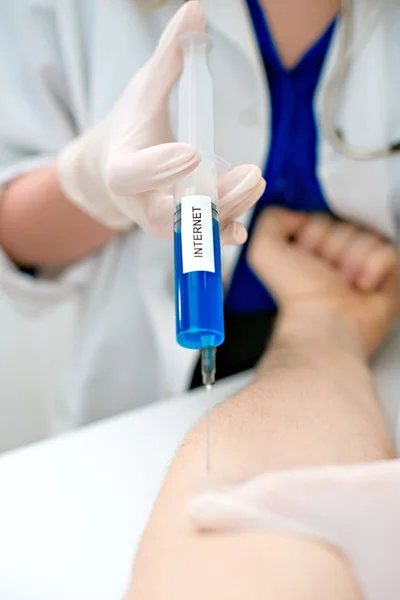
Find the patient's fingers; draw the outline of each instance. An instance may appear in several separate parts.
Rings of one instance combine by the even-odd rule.
[[[305,214],[274,208],[265,211],[257,224],[247,252],[247,260],[252,269],[270,290],[280,299],[290,294],[293,288],[293,281],[291,276],[298,266],[296,258],[288,241],[298,233],[307,218]]]
[[[382,243],[379,237],[369,232],[358,231],[356,238],[341,257],[340,269],[348,281],[355,281],[361,270],[373,251],[380,247]]]
[[[316,250],[328,236],[332,228],[334,221],[332,217],[326,214],[314,213],[315,214],[308,215],[300,233],[297,236],[296,241],[304,248],[310,251]]]
[[[313,214],[306,217],[301,229],[296,236],[296,242],[304,248],[317,254],[322,258],[337,266],[347,281],[356,285],[363,291],[372,291],[381,285],[393,271],[398,263],[398,255],[394,247],[376,234],[347,222],[339,221],[328,215]]]
[[[277,241],[287,242],[289,238],[295,237],[297,238],[300,232],[310,217],[306,214],[295,211],[291,211],[277,207],[272,206],[264,211],[258,220],[254,234],[254,239],[263,240],[267,236]]]
[[[249,249],[248,256],[249,264],[261,279],[273,289],[272,274],[278,276],[276,293],[282,292],[281,277],[276,272],[276,262],[278,257],[282,273],[286,269],[294,270],[293,261],[299,259],[284,250],[286,246],[289,250],[289,242],[293,241],[308,252],[334,265],[348,282],[367,292],[373,291],[383,284],[398,266],[398,257],[394,248],[377,234],[350,223],[340,221],[328,214],[312,213],[302,213],[271,207],[259,218]]]
[[[399,256],[394,246],[388,243],[381,243],[368,255],[367,255],[357,274],[357,283],[362,290],[369,291],[380,287],[387,278],[398,270],[399,264]]]
[[[336,265],[340,264],[349,254],[354,247],[358,245],[361,238],[364,239],[364,237],[354,225],[346,222],[336,222],[338,221],[332,223],[331,227],[327,235],[318,248],[318,251],[321,256]],[[366,237],[374,239],[373,236],[368,234]]]

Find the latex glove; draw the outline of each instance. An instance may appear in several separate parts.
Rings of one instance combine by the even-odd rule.
[[[176,46],[176,38],[186,31],[205,29],[205,17],[199,1],[190,1],[179,10],[166,28],[152,57],[134,77],[106,119],[83,136],[75,140],[60,154],[58,162],[61,185],[66,196],[84,211],[108,227],[117,230],[126,230],[136,224],[160,237],[173,238],[173,199],[166,191],[173,182],[194,170],[201,160],[196,148],[180,143],[171,143],[168,109],[170,91],[180,74],[183,66],[183,56]],[[224,176],[220,182],[219,201],[221,230],[225,243],[243,243],[247,236],[244,227],[234,221],[255,203],[264,191],[265,183],[258,167],[251,165],[238,167]]]
[[[197,528],[205,530],[232,531],[268,528],[287,529],[322,539],[336,546],[347,556],[353,567],[366,600],[399,600],[400,593],[400,460],[391,460],[362,465],[338,467],[322,467],[269,474],[250,481],[225,493],[208,493],[195,500],[190,507],[190,513]]]

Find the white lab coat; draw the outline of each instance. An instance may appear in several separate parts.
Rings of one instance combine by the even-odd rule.
[[[182,391],[189,382],[196,355],[176,345],[174,334],[173,266],[172,245],[138,230],[121,236],[98,254],[56,275],[36,281],[18,273],[4,254],[0,261],[0,450],[63,431]],[[16,0],[0,4],[0,186],[17,175],[52,161],[64,144],[103,118],[135,72],[151,54],[165,24],[183,0],[170,0],[164,8],[146,13],[127,0]],[[216,46],[211,60],[216,86],[216,153],[235,164],[254,162],[263,167],[270,139],[269,93],[245,0],[203,0]],[[400,4],[394,0],[387,0],[388,13],[377,20],[375,0],[355,0],[356,22],[353,51],[356,55],[336,119],[347,141],[366,147],[379,147],[400,137]],[[370,225],[388,234],[394,234],[391,206],[400,196],[400,157],[358,163],[337,154],[320,134],[317,172],[328,202],[336,214]],[[400,393],[400,329],[396,329],[376,360],[375,369],[382,399],[395,413]],[[342,27],[338,24],[316,97],[316,114],[320,115],[322,97],[337,60]],[[229,248],[225,257],[225,268],[232,268],[236,253]]]

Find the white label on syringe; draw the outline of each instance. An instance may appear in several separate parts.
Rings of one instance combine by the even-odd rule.
[[[181,230],[183,273],[188,273],[198,271],[202,271],[215,272],[212,213],[212,202],[210,197],[201,195],[192,195],[181,198]]]

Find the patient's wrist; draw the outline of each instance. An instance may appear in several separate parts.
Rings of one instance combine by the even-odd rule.
[[[354,324],[333,308],[331,310],[325,309],[321,310],[318,306],[311,305],[298,309],[294,307],[283,311],[278,324],[278,336],[290,335],[295,339],[303,340],[323,344],[328,343],[330,347],[352,354],[362,359],[366,360],[362,337],[355,324]]]
[[[318,305],[310,305],[281,310],[272,344],[267,353],[269,356],[273,348],[278,349],[280,348],[294,354],[303,355],[309,359],[325,357],[327,353],[350,358],[359,362],[366,363],[367,358],[362,338],[356,327],[335,310],[321,310]]]

